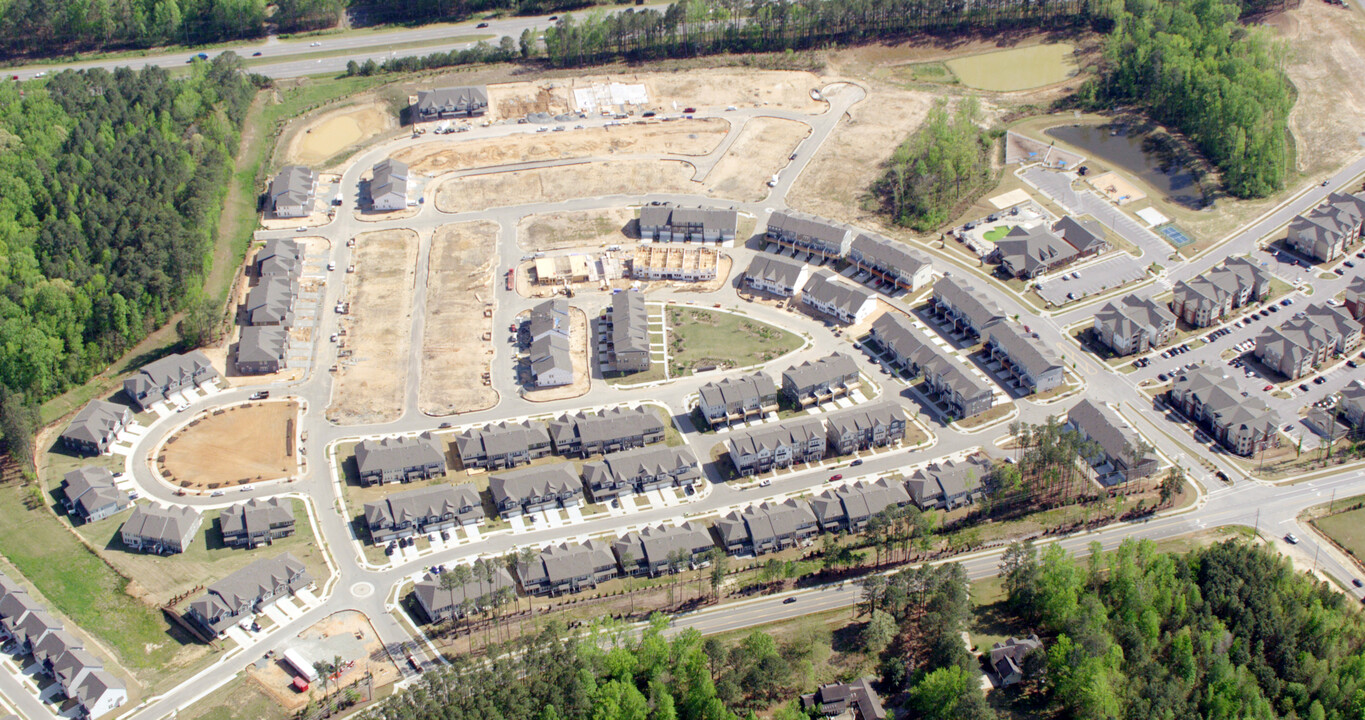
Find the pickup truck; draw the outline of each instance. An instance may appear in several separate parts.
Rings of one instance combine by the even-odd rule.
[[[249,399],[252,400],[261,400],[266,399],[270,397],[270,391],[258,391],[253,393],[252,393]]]

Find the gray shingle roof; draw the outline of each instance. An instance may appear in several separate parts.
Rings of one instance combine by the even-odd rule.
[[[798,388],[813,387],[849,376],[858,376],[858,369],[856,363],[849,355],[835,352],[814,361],[806,361],[788,368],[783,372],[784,386],[788,380]]]
[[[610,548],[602,541],[589,540],[579,544],[564,543],[547,547],[529,564],[519,564],[517,573],[524,586],[546,582],[554,584],[574,578],[589,576],[599,567],[614,566],[615,560]]]
[[[113,436],[116,431],[126,426],[132,419],[132,413],[128,407],[100,400],[93,400],[77,413],[61,436],[82,442],[98,444]]]
[[[668,562],[670,554],[681,551],[690,559],[714,547],[714,542],[707,527],[699,523],[687,522],[679,526],[649,526],[637,532],[631,532],[620,538],[613,545],[613,551],[626,570],[631,570],[624,561],[628,553],[632,560],[631,565],[640,564],[651,566]]]
[[[445,462],[444,454],[430,437],[391,437],[378,440],[368,439],[361,442],[355,447],[355,457],[360,473],[391,471],[399,471],[410,468]]]
[[[859,233],[850,244],[850,257],[861,256],[865,264],[876,266],[886,271],[892,271],[907,277],[912,275],[931,263],[927,256],[884,238],[866,233]]]
[[[521,504],[531,497],[554,495],[566,492],[581,494],[583,490],[583,484],[571,461],[492,474],[489,478],[489,489],[495,505],[501,506],[508,500]]]
[[[776,387],[772,379],[765,373],[756,372],[751,375],[729,378],[716,382],[710,382],[700,388],[699,395],[702,404],[711,407],[722,407],[732,412],[754,404],[762,398],[771,398],[776,396]]]
[[[223,611],[236,615],[252,607],[267,593],[287,584],[290,577],[302,573],[304,578],[308,578],[304,564],[287,551],[273,558],[262,558],[208,586],[205,594],[190,603],[190,609],[198,611],[203,618],[211,618]]]
[[[247,326],[242,329],[236,356],[238,363],[263,363],[276,362],[280,368],[285,366],[288,352],[288,333],[285,328],[274,326]]]
[[[701,474],[696,456],[687,447],[671,447],[664,445],[655,445],[607,454],[602,460],[584,464],[583,477],[591,484],[596,478],[609,479],[618,483],[628,483],[641,476],[656,476],[666,474],[682,479],[698,479]]]
[[[1059,358],[1042,341],[1030,334],[1025,334],[1021,328],[1004,322],[993,325],[988,331],[988,339],[1003,350],[1013,363],[1025,369],[1030,375],[1037,377],[1048,371],[1064,367]]]
[[[484,514],[477,491],[469,484],[438,484],[392,494],[379,501],[365,504],[362,509],[368,525],[372,527],[382,525],[398,525],[427,518],[437,518],[450,514],[458,516],[462,508],[472,508],[469,515],[483,518]]]
[[[409,169],[407,164],[392,158],[387,158],[374,166],[372,179],[370,183],[370,197],[375,199],[391,194],[395,194],[406,200],[408,189],[408,177]]]
[[[127,505],[123,495],[117,488],[111,472],[104,467],[86,466],[66,473],[63,480],[63,493],[82,516],[88,516],[95,511],[113,504],[123,507]]]
[[[270,191],[271,208],[277,208],[282,206],[307,205],[312,202],[317,177],[311,169],[297,165],[283,167],[271,182]]]
[[[1128,463],[1130,458],[1129,448],[1133,446],[1140,440],[1140,436],[1109,406],[1084,399],[1068,411],[1068,421],[1097,444],[1107,457]],[[1156,454],[1150,450],[1136,465],[1149,459],[1156,460]]]
[[[266,499],[254,498],[244,503],[229,506],[220,513],[219,521],[222,534],[227,535],[243,533],[253,535],[267,532],[271,527],[282,523],[293,524],[294,518],[291,505],[287,499],[276,497]]]
[[[466,430],[454,438],[460,457],[497,456],[515,452],[526,452],[534,444],[550,443],[549,431],[546,423],[528,420],[521,423],[500,422]]]
[[[852,518],[866,518],[877,514],[889,507],[904,505],[910,503],[910,495],[903,483],[881,478],[874,482],[859,482],[824,491],[811,502],[812,510],[821,524],[846,523]]]
[[[564,416],[550,422],[551,437],[561,443],[576,436],[584,442],[590,444],[615,439],[663,432],[663,423],[651,408],[643,406],[633,408],[617,407],[604,410],[597,413],[580,413]]]
[[[121,530],[122,534],[141,538],[146,542],[160,543],[164,544],[173,543],[182,547],[187,546],[192,535],[201,522],[200,514],[193,508],[186,506],[172,506],[164,508],[153,505],[138,505],[125,522]]]
[[[650,204],[641,208],[640,225],[644,227],[656,227],[680,225],[701,225],[704,232],[717,232],[733,234],[736,229],[738,212],[734,210],[728,210],[684,207],[668,204],[655,206]]]
[[[244,305],[250,325],[272,324],[279,325],[293,325],[294,308],[299,289],[296,281],[288,276],[278,275],[271,275],[263,278],[260,283],[248,292]]]
[[[825,419],[831,432],[836,435],[859,432],[867,428],[889,425],[897,420],[905,421],[904,410],[896,403],[885,399],[857,406],[826,415]]]
[[[488,96],[485,86],[463,86],[459,87],[440,88],[419,92],[416,107],[419,114],[428,114],[475,111],[488,107]]]
[[[974,455],[960,461],[954,460],[933,463],[916,471],[907,481],[907,488],[916,502],[922,505],[928,504],[932,505],[940,499],[957,495],[979,488],[989,472],[991,465],[990,459],[980,455]]]
[[[440,577],[427,577],[417,582],[414,587],[415,596],[430,618],[447,615],[456,607],[467,600],[474,603],[486,602],[488,597],[505,588],[515,589],[515,581],[508,570],[501,563],[493,566],[493,574],[489,581],[481,581],[476,578],[448,590],[441,586]]]
[[[1055,234],[1045,225],[1038,225],[1031,228],[1017,226],[995,243],[1002,262],[1017,272],[1023,272],[1031,276],[1044,269],[1055,264],[1067,261],[1077,256],[1076,248]]]
[[[643,294],[633,291],[625,291],[613,295],[611,303],[612,310],[611,336],[615,353],[635,351],[648,353],[650,348],[648,332],[648,316]]]
[[[826,436],[825,425],[816,417],[798,417],[781,423],[771,423],[744,430],[731,432],[727,436],[726,443],[731,453],[747,456],[757,454],[764,450],[772,451],[776,448],[797,445],[803,446],[816,436],[823,442]]]
[[[955,276],[940,278],[934,285],[934,295],[945,302],[970,321],[974,327],[983,328],[993,322],[1005,319],[1005,313],[996,303],[981,293],[973,286]]]
[[[1080,220],[1072,216],[1065,216],[1052,225],[1052,231],[1058,235],[1080,252],[1099,251],[1106,244],[1103,228],[1094,219]]]
[[[759,253],[754,256],[745,271],[745,276],[759,279],[771,284],[798,289],[798,282],[802,269],[805,267],[803,263],[771,253]]]
[[[831,305],[843,313],[853,315],[866,303],[872,299],[872,295],[859,287],[835,281],[829,271],[821,270],[814,273],[806,283],[802,291],[803,297],[825,305]]]
[[[816,216],[793,212],[776,212],[771,214],[768,221],[768,231],[791,235],[801,236],[815,240],[831,250],[840,251],[850,230]]]

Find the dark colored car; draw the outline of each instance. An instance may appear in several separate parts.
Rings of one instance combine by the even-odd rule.
[[[789,597],[783,600],[783,604],[792,604],[797,601],[797,597]]]
[[[476,25],[476,28],[480,29],[489,27],[489,24],[487,22],[483,22]]]

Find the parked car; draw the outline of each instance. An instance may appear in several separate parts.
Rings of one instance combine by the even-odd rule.
[[[860,465],[864,462],[862,458],[858,458],[853,461],[850,464],[851,467]]]
[[[829,482],[833,482],[841,480],[844,477],[840,474],[835,474],[829,478]]]
[[[1298,544],[1299,540],[1293,533],[1288,533],[1284,536],[1284,540],[1290,544]]]

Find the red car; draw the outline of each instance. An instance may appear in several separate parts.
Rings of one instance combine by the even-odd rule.
[[[833,482],[841,480],[843,478],[842,474],[835,474],[829,478],[829,482]]]
[[[1269,392],[1273,390],[1274,389],[1274,385],[1268,384],[1263,388],[1263,391]]]

